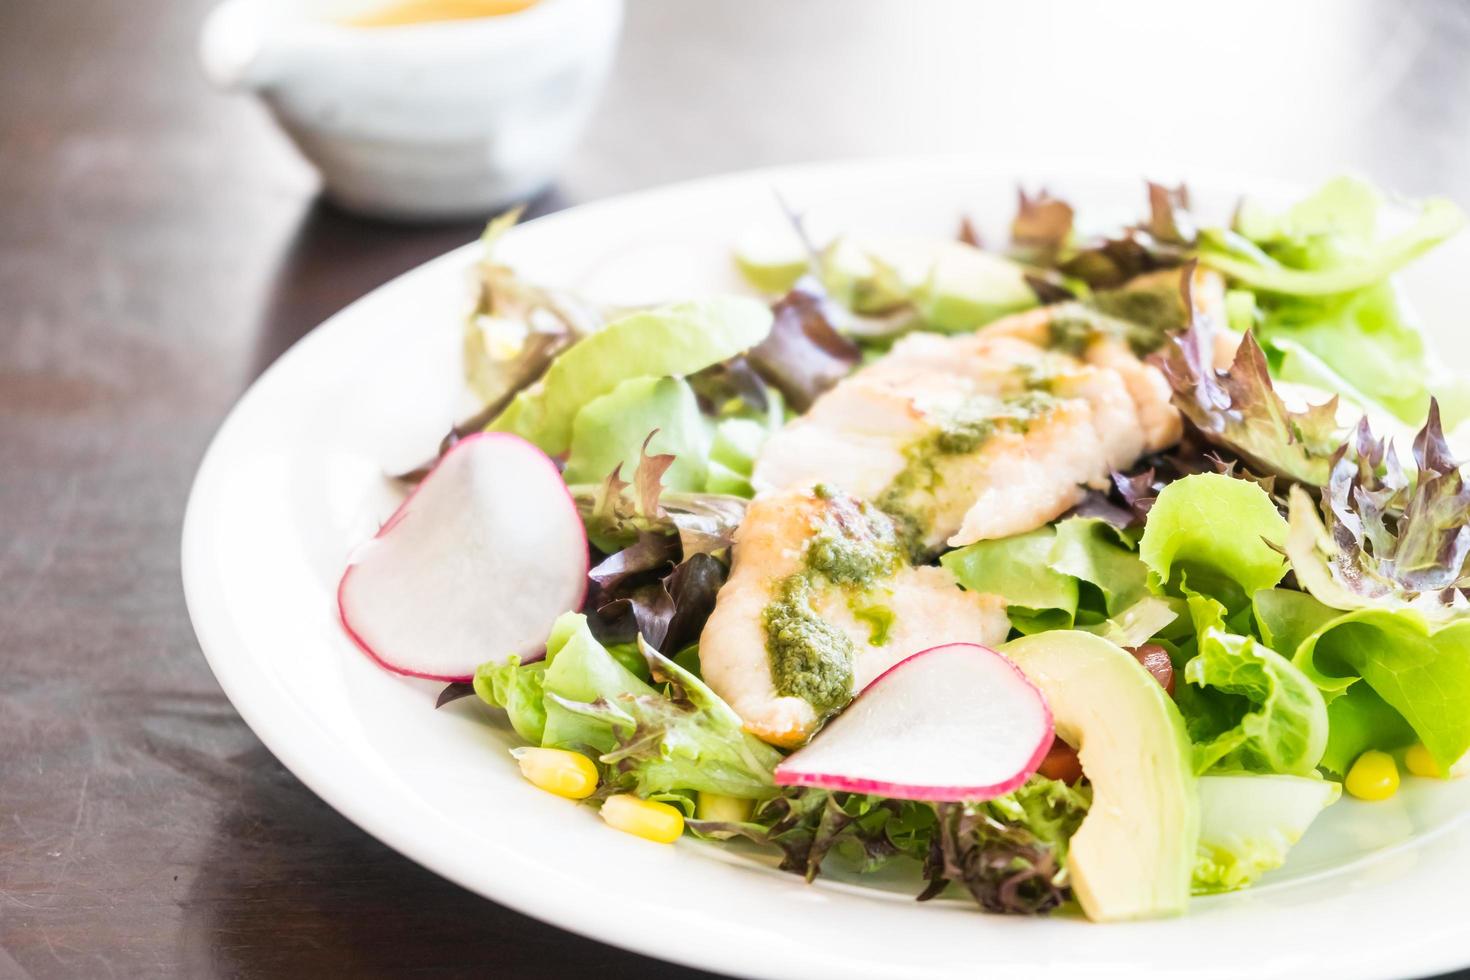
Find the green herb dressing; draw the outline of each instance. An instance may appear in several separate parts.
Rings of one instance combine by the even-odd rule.
[[[802,570],[779,581],[761,615],[776,693],[803,698],[822,714],[830,714],[845,705],[854,694],[855,645],[849,635],[821,618],[813,605],[824,591],[835,589],[843,595],[855,617],[869,627],[869,644],[883,646],[894,618],[891,610],[871,600],[905,562],[905,551],[893,521],[879,510],[831,488],[819,485],[813,492],[824,505],[803,554]]]
[[[877,505],[896,522],[906,550],[915,558],[924,558],[923,534],[932,520],[932,496],[943,481],[942,463],[948,458],[976,453],[1000,428],[1025,433],[1034,419],[1051,411],[1058,403],[1058,399],[1036,384],[1034,378],[1025,378],[1029,390],[1003,399],[986,396],[971,399],[952,411],[935,417],[936,428],[904,449],[906,464],[878,499]]]
[[[1184,310],[1176,287],[1151,286],[1146,288],[1128,289],[1099,292],[1084,303],[1069,303],[1058,306],[1048,325],[1048,347],[1081,359],[1095,340],[1103,336],[1125,342],[1136,356],[1142,357],[1160,348],[1169,332],[1184,327]]]

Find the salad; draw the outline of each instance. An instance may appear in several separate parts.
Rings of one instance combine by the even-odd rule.
[[[1445,370],[1414,322],[1393,275],[1461,228],[1462,214],[1446,200],[1422,201],[1393,229],[1381,195],[1364,181],[1340,177],[1283,212],[1244,199],[1227,227],[1208,227],[1191,212],[1186,189],[1150,184],[1138,223],[1092,235],[1064,199],[1023,193],[1006,241],[987,248],[967,220],[952,240],[851,233],[816,241],[794,215],[787,235],[742,238],[733,255],[751,291],[643,309],[608,310],[520,277],[495,257],[515,214],[491,222],[463,347],[468,381],[485,410],[450,433],[400,508],[352,558],[338,589],[342,622],[359,647],[392,671],[449,682],[438,702],[477,696],[525,743],[511,753],[534,786],[597,807],[608,825],[659,842],[690,836],[778,854],[781,868],[811,879],[839,864],[860,873],[907,862],[925,879],[919,899],[967,893],[987,912],[1036,915],[1069,908],[1101,922],[1181,913],[1192,895],[1245,888],[1276,866],[1342,792],[1368,802],[1392,797],[1403,778],[1448,778],[1470,745],[1470,496],[1452,444],[1470,415],[1470,386]]]

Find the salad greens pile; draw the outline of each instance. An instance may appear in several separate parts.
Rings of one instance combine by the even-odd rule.
[[[491,226],[479,304],[465,339],[471,382],[489,407],[479,424],[519,434],[560,459],[595,552],[588,603],[558,619],[541,661],[488,660],[471,685],[530,745],[578,751],[597,761],[602,797],[625,791],[678,806],[695,836],[777,848],[783,868],[813,879],[829,857],[861,872],[901,859],[924,871],[926,899],[955,883],[989,911],[1042,914],[1069,900],[1068,845],[1092,802],[1088,782],[1036,776],[1010,795],[980,803],[935,804],[775,785],[771,773],[784,754],[744,731],[740,717],[700,679],[698,639],[722,586],[763,440],[859,365],[909,330],[965,331],[1022,308],[1063,301],[1068,322],[1137,339],[1169,384],[1187,432],[1179,446],[1145,460],[1054,524],[949,551],[937,559],[965,589],[1003,597],[1013,636],[1078,628],[1127,648],[1161,649],[1170,692],[1189,737],[1203,814],[1196,891],[1238,889],[1280,864],[1363,752],[1423,745],[1444,774],[1470,749],[1470,493],[1445,432],[1470,417],[1470,386],[1445,371],[1412,318],[1392,274],[1458,230],[1464,219],[1449,201],[1426,201],[1401,229],[1381,233],[1382,196],[1363,181],[1342,177],[1280,213],[1245,200],[1228,226],[1207,227],[1191,212],[1188,191],[1149,184],[1148,213],[1138,224],[1093,237],[1077,231],[1072,206],[1048,194],[1022,195],[1005,252],[982,252],[973,239],[936,246],[928,273],[841,240],[793,262],[746,270],[773,301],[728,297],[610,316],[522,282],[492,257],[504,221]],[[1214,323],[1191,295],[1196,267],[1224,274],[1227,315]],[[1218,367],[1219,337],[1244,333],[1229,369]],[[964,297],[944,285],[958,270],[979,270]]]

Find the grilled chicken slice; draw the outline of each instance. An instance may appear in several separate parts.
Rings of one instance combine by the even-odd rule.
[[[1123,346],[1109,347],[1106,336],[1092,344],[1098,364],[1045,348],[1024,337],[1003,331],[955,337],[916,333],[898,342],[890,353],[837,385],[765,445],[752,479],[758,490],[808,486],[825,479],[901,517],[917,553],[1025,531],[1050,521],[1081,500],[1087,486],[1105,487],[1110,470],[1128,468],[1141,454],[1177,441],[1180,429],[1162,377]],[[1012,330],[1044,336],[1048,328],[1045,310],[1013,317]]]
[[[858,691],[904,657],[938,644],[961,641],[992,645],[1003,641],[1009,628],[1001,598],[963,591],[943,567],[909,567],[892,521],[870,505],[826,486],[811,490],[785,490],[753,500],[735,538],[732,570],[700,639],[700,657],[704,680],[739,713],[749,732],[771,743],[788,747],[802,744],[828,714],[840,709]]]

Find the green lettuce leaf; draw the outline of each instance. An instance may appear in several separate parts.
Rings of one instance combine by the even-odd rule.
[[[568,484],[593,483],[622,468],[632,473],[645,453],[668,453],[674,458],[660,478],[664,489],[676,491],[705,491],[712,434],[710,422],[702,415],[692,387],[683,379],[642,377],[622,381],[612,391],[587,402],[574,416],[569,451],[563,476]]]
[[[1081,614],[1089,629],[1103,629],[1102,620],[1120,616],[1147,596],[1147,568],[1133,551],[1130,542],[1107,522],[1095,517],[1072,517],[1050,526],[1008,538],[983,541],[946,553],[939,560],[967,590],[1004,596],[1012,625],[1024,635],[1049,629],[1072,628]],[[1127,630],[1134,633],[1141,622],[1160,620],[1157,610],[1138,608]],[[1163,621],[1174,619],[1172,612]]]
[[[722,296],[672,305],[622,316],[562,353],[552,363],[539,383],[518,393],[505,410],[488,425],[491,430],[513,432],[533,442],[550,455],[560,455],[569,449],[574,416],[589,401],[613,391],[620,383],[634,377],[685,376],[746,351],[763,340],[771,328],[772,314],[761,302],[745,297]]]
[[[1353,762],[1364,752],[1369,750],[1392,751],[1412,745],[1417,739],[1414,731],[1398,712],[1386,702],[1367,684],[1355,684],[1328,702],[1329,738],[1320,766],[1325,771],[1340,778],[1345,777]]]
[[[1179,593],[1191,592],[1216,598],[1233,612],[1243,607],[1257,590],[1273,587],[1286,574],[1286,561],[1277,550],[1286,537],[1287,525],[1264,490],[1254,482],[1220,474],[1203,473],[1184,477],[1163,488],[1149,511],[1138,553],[1149,570],[1153,585]]]
[[[1053,571],[1070,576],[1097,589],[1103,597],[1105,610],[1109,616],[1116,616],[1148,595],[1148,568],[1134,551],[1132,545],[1110,524],[1102,519],[1089,517],[1073,517],[1059,522],[1055,528],[1055,540],[1048,557],[1049,566]]]
[[[615,743],[597,758],[605,767],[602,793],[629,791],[646,798],[667,792],[704,792],[754,800],[776,793],[770,773],[782,757],[778,751],[745,732],[740,717],[696,676],[648,645],[640,643],[654,677],[665,685],[662,692],[613,691],[590,701],[569,699],[548,690],[548,703],[587,723],[607,726]]]
[[[506,711],[513,728],[527,741],[538,744],[558,744],[564,737],[553,724],[548,737],[548,712],[543,698],[548,690],[575,698],[581,696],[599,697],[602,691],[644,693],[653,691],[638,676],[627,669],[591,636],[585,616],[569,612],[556,619],[547,641],[545,659],[523,664],[518,657],[489,661],[478,668],[472,682],[475,693],[488,704]]]
[[[1325,605],[1306,593],[1290,589],[1273,588],[1259,590],[1252,596],[1252,606],[1256,625],[1266,645],[1288,657],[1293,657],[1302,643],[1324,625],[1341,615],[1339,611]]]
[[[543,702],[546,662],[542,661],[522,665],[519,657],[512,656],[506,662],[494,661],[485,663],[477,669],[472,682],[474,692],[488,705],[504,709],[513,728],[526,741],[537,744],[541,742],[546,722],[546,713]]]
[[[1459,230],[1464,218],[1448,200],[1423,202],[1414,226],[1386,240],[1376,237],[1382,197],[1371,185],[1352,178],[1337,178],[1284,213],[1272,213],[1249,201],[1242,202],[1232,230],[1213,229],[1200,235],[1199,260],[1230,275],[1236,283],[1253,287],[1250,322],[1263,346],[1271,353],[1273,373],[1284,380],[1307,383],[1341,393],[1362,407],[1381,406],[1412,425],[1423,420],[1431,392],[1437,393],[1455,425],[1470,413],[1470,384],[1448,371],[1429,347],[1390,276],[1396,270]]]
[[[1360,609],[1343,614],[1318,628],[1299,645],[1294,658],[1298,666],[1333,700],[1363,681],[1409,725],[1439,765],[1446,772],[1470,747],[1470,619],[1459,619],[1440,626],[1429,622],[1417,609]],[[1379,720],[1365,727],[1389,737],[1393,727],[1382,720],[1381,711],[1372,714]],[[1361,702],[1355,705],[1360,714],[1368,714],[1375,706]],[[1392,748],[1393,744],[1370,746]]]
[[[1201,262],[1256,290],[1304,296],[1344,293],[1374,285],[1459,231],[1465,220],[1459,208],[1446,198],[1423,201],[1416,221],[1410,228],[1380,241],[1372,241],[1380,198],[1369,186],[1349,178],[1339,178],[1274,222],[1259,209],[1245,208],[1235,230],[1207,229],[1199,235],[1198,252]]]
[[[1076,578],[1051,567],[1051,556],[1058,539],[1057,529],[1047,526],[1028,533],[1007,538],[982,541],[946,553],[939,561],[969,591],[1000,595],[1007,600],[1007,614],[1016,630],[1028,634],[1045,630],[1071,627],[1077,610],[1078,586]]]
[[[1184,666],[1183,675],[1188,684],[1176,689],[1176,697],[1195,748],[1196,772],[1224,770],[1302,775],[1313,773],[1325,750],[1328,733],[1327,706],[1319,689],[1292,662],[1249,636],[1233,633],[1225,624],[1225,607],[1211,599],[1194,596],[1187,601],[1197,632],[1197,653]]]
[[[1354,668],[1339,655],[1330,660],[1327,656],[1351,640],[1358,660],[1400,658],[1405,651],[1393,649],[1398,633],[1376,633],[1360,623],[1350,629],[1355,635],[1331,636],[1334,627],[1350,625],[1343,612],[1325,605],[1306,593],[1279,588],[1257,592],[1253,602],[1256,623],[1267,644],[1291,658],[1322,689],[1328,702],[1329,740],[1320,765],[1326,772],[1342,777],[1359,754],[1370,749],[1393,751],[1418,741],[1414,727],[1368,683],[1359,683]],[[1453,733],[1447,733],[1446,756],[1455,753]],[[1427,641],[1410,632],[1411,641],[1422,648]],[[1411,677],[1408,682],[1416,686],[1425,683],[1423,677]],[[1323,651],[1322,667],[1318,667],[1316,650]],[[1407,700],[1408,691],[1398,696]],[[1452,675],[1447,682],[1457,683]]]
[[[1201,812],[1199,847],[1192,884],[1196,894],[1235,890],[1253,883],[1260,875],[1283,864],[1290,848],[1296,844],[1321,812],[1341,796],[1341,785],[1315,777],[1233,774],[1205,776],[1198,781]]]
[[[546,660],[531,664],[489,662],[476,672],[474,691],[490,705],[506,709],[518,734],[542,746],[584,752],[600,763],[602,779],[600,795],[627,790],[650,799],[704,792],[744,798],[761,798],[775,794],[771,773],[782,754],[745,732],[737,714],[693,673],[640,642],[651,684],[592,636],[585,616],[569,612],[558,619],[548,641]]]

